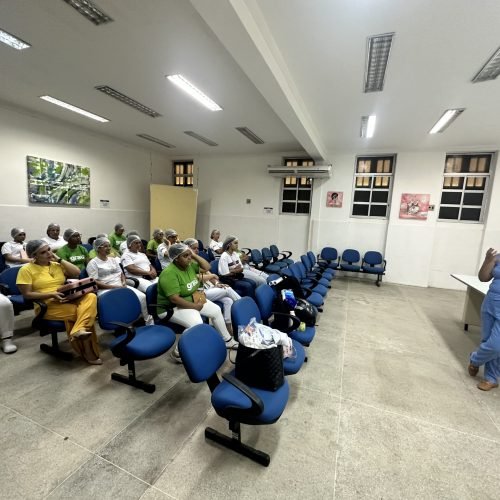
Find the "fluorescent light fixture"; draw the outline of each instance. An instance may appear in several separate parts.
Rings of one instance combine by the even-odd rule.
[[[109,122],[109,120],[100,116],[94,114],[75,106],[47,95],[43,96],[40,96],[41,99],[59,106],[87,117],[88,118],[101,122]]]
[[[102,85],[100,86],[96,86],[95,89],[100,91],[111,97],[112,97],[125,104],[151,117],[155,118],[161,116],[161,114],[137,101],[108,86]]]
[[[96,25],[106,24],[113,21],[113,19],[102,11],[95,3],[90,0],[62,0],[65,2],[76,10],[87,19]]]
[[[457,117],[465,111],[465,108],[459,108],[455,109],[450,109],[446,110],[429,132],[431,134],[440,133],[444,131]]]
[[[212,111],[219,111],[223,109],[220,106],[207,96],[200,90],[180,74],[166,76],[171,82],[178,86],[196,100]]]
[[[361,120],[360,137],[365,138],[372,138],[374,134],[376,123],[376,115],[370,115],[368,116],[362,116]]]
[[[382,91],[384,86],[385,76],[393,38],[395,33],[385,33],[387,34],[376,35],[368,37],[367,42],[367,54],[365,71],[364,88],[364,93],[371,92]]]
[[[163,146],[167,148],[175,148],[175,146],[160,139],[154,137],[147,134],[137,134],[137,136],[144,139],[158,144]]]
[[[184,131],[185,134],[194,138],[210,146],[218,146],[218,144],[211,140],[192,131]]]
[[[237,130],[251,141],[256,144],[264,144],[264,141],[259,137],[251,130],[247,127],[235,127],[236,129]]]
[[[472,82],[475,83],[490,80],[495,80],[500,73],[500,49],[499,47],[477,74],[473,77]]]
[[[23,50],[32,46],[28,43],[3,30],[0,29],[0,42],[1,42],[13,48],[19,50]]]

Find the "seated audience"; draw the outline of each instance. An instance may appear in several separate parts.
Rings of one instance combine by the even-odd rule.
[[[210,236],[211,239],[209,245],[209,247],[212,251],[216,259],[219,259],[221,254],[223,253],[222,242],[218,240],[220,240],[220,231],[217,229],[213,229]]]
[[[66,242],[62,236],[60,236],[60,228],[59,224],[54,223],[50,223],[47,228],[46,232],[47,236],[42,238],[42,240],[49,244],[50,248],[53,252],[57,252],[60,248],[66,244]]]
[[[95,245],[94,248],[89,251],[89,256],[88,254],[89,261],[97,256],[97,251],[96,253]],[[111,247],[109,255],[111,257],[120,257],[120,253],[113,248]],[[107,234],[105,233],[101,233],[97,235],[92,243],[94,245],[96,239],[100,238],[104,238],[109,239]],[[90,244],[90,240],[89,238],[89,242]]]
[[[186,245],[182,243],[173,243],[169,249],[169,256],[172,262],[161,274],[158,285],[158,303],[174,307],[174,311],[170,321],[181,325],[187,328],[202,323],[201,315],[210,318],[214,326],[226,342],[227,348],[236,348],[238,344],[231,336],[226,327],[222,313],[219,307],[208,299],[205,303],[193,301],[193,293],[203,286],[198,277],[199,272],[209,272],[210,266],[206,260],[197,255]],[[177,347],[171,354],[176,361],[181,362]],[[165,317],[167,313],[158,308],[160,318]]]
[[[81,243],[81,235],[79,231],[75,229],[69,228],[64,231],[63,237],[67,244],[59,249],[56,253],[61,258],[72,263],[81,270],[84,270],[89,259],[88,251]]]
[[[157,256],[157,250],[159,245],[163,243],[164,235],[164,231],[161,229],[155,229],[152,235],[152,239],[148,242],[146,250],[146,255],[154,260]]]
[[[241,298],[239,294],[234,291],[231,287],[220,282],[218,276],[209,272],[202,273],[203,285],[207,299],[213,302],[220,301],[223,305],[223,313],[227,328],[230,333],[232,333],[231,315],[231,309],[233,302]],[[189,238],[183,241],[197,256],[199,253],[199,241],[193,238]]]
[[[99,354],[99,348],[94,326],[97,310],[96,306],[97,298],[95,294],[90,293],[70,302],[66,302],[63,294],[56,290],[65,283],[66,278],[78,278],[80,270],[77,266],[53,253],[46,242],[42,240],[30,240],[27,245],[28,256],[33,259],[32,263],[27,264],[20,269],[17,279],[17,284],[23,296],[29,300],[41,300],[47,304],[47,311],[44,317],[46,319],[64,321],[71,346],[79,354],[90,364],[102,364]]]
[[[166,229],[163,243],[158,246],[157,252],[157,256],[161,265],[162,269],[164,269],[170,265],[171,261],[169,255],[169,249],[170,245],[177,243],[179,241],[177,232],[173,229]]]
[[[87,271],[89,276],[95,280],[98,287],[98,296],[112,289],[118,288],[127,287],[126,279],[120,264],[120,258],[111,256],[111,245],[108,238],[101,237],[94,240],[94,248],[98,255],[87,264]],[[137,289],[128,286],[136,295],[140,301],[142,314],[145,321],[146,325],[154,325],[153,317],[148,312],[145,294]]]
[[[18,228],[13,228],[11,231],[12,241],[6,242],[2,247],[1,251],[6,263],[9,267],[15,267],[22,266],[23,264],[31,262],[26,253],[24,241],[25,241],[26,235],[24,229]]]
[[[124,235],[124,228],[123,224],[119,223],[117,223],[114,228],[114,232],[110,234],[109,239],[111,243],[112,248],[116,250],[118,252],[120,252],[120,245],[124,240],[125,242],[126,238]]]
[[[120,254],[123,255],[128,249],[127,242],[127,238],[134,235],[139,237],[140,239],[140,235],[139,232],[135,230],[132,230],[127,233],[126,238],[125,240],[120,243],[119,250]],[[141,240],[141,246],[139,250],[140,252],[144,253],[144,249],[142,243],[142,238]]]
[[[267,279],[269,275],[263,271],[259,270],[254,267],[250,266],[248,262],[249,262],[250,258],[245,253],[238,249],[237,252],[238,253],[243,266],[243,273],[245,278],[253,282],[257,287],[262,284],[267,284]]]
[[[17,351],[17,347],[12,341],[14,326],[14,310],[11,301],[4,295],[0,294],[0,330],[1,348],[4,353],[9,354]]]
[[[142,244],[140,237],[136,235],[132,235],[127,237],[127,244],[128,250],[121,256],[121,262],[127,277],[133,277],[139,281],[138,289],[145,293],[148,287],[152,284],[157,282],[158,280],[156,271],[145,254],[141,252]]]

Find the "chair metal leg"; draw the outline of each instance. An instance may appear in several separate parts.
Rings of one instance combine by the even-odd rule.
[[[71,352],[63,351],[60,348],[58,341],[57,332],[51,332],[52,346],[44,343],[40,345],[40,350],[45,353],[55,357],[62,360],[69,361],[73,360],[73,355]]]
[[[121,365],[128,364],[128,376],[124,376],[124,375],[113,372],[111,375],[112,380],[113,380],[135,387],[143,390],[148,393],[154,393],[156,388],[154,384],[147,383],[139,380],[136,377],[135,369],[135,365],[134,361],[123,362],[123,360],[119,360]]]

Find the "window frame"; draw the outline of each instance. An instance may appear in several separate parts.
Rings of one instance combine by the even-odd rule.
[[[313,198],[314,179],[312,177],[291,175],[281,178],[280,195],[280,215],[287,215],[310,216]],[[315,166],[315,161],[311,158],[286,157],[288,158],[283,158],[283,166],[292,168],[299,167]],[[283,211],[283,204],[289,202],[295,204],[295,212],[287,212]],[[299,200],[299,192],[310,192],[309,201]],[[287,192],[295,191],[295,200],[290,200],[284,199],[285,190]],[[297,212],[298,205],[308,205],[308,213]],[[296,183],[295,187],[287,186],[286,181],[290,178],[296,178]],[[301,187],[302,180],[309,180],[310,184],[304,185]]]
[[[172,163],[172,176],[173,186],[177,187],[181,187],[194,188],[194,160],[174,160]],[[177,172],[177,167],[182,167],[182,172]],[[176,182],[181,179],[184,181],[181,183]]]
[[[375,219],[382,220],[388,220],[390,217],[390,213],[395,174],[397,154],[379,154],[377,155],[357,155],[355,158],[353,182],[351,202],[350,215],[351,218],[357,218],[365,220],[371,220]],[[358,165],[360,161],[378,161],[381,160],[391,160],[391,172],[372,173],[370,167],[370,172],[358,172]],[[374,187],[374,180],[378,177],[389,177],[389,186],[387,190],[382,188],[378,189]],[[372,202],[372,192],[385,192],[387,191],[387,200],[385,203],[381,202]],[[386,212],[385,216],[377,215],[370,215],[371,205],[376,206],[386,206]],[[368,188],[358,187],[356,179],[360,177],[371,177],[370,185]],[[353,214],[355,204],[368,206],[368,215]],[[369,202],[359,201],[355,201],[355,196],[357,191],[370,193]]]

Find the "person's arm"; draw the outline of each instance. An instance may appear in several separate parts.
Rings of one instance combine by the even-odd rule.
[[[33,259],[20,257],[17,257],[12,254],[6,254],[3,255],[6,262],[8,263],[21,264],[28,263],[33,261]]]
[[[61,257],[57,254],[52,254],[51,261],[58,263],[61,267],[64,274],[67,278],[74,279],[79,277],[81,272],[80,268]]]
[[[498,253],[495,249],[489,248],[486,253],[486,255],[482,265],[479,271],[478,276],[479,280],[483,282],[487,282],[491,280],[493,276],[493,271]]]
[[[210,271],[210,265],[205,259],[193,252],[192,253],[192,259],[199,265],[201,272],[206,272]]]
[[[41,300],[54,299],[57,301],[63,301],[65,297],[63,294],[56,291],[54,292],[36,292],[32,290],[32,284],[17,284],[18,287],[23,297],[29,300]]]
[[[180,308],[185,309],[194,309],[198,311],[202,309],[204,304],[197,302],[198,303],[188,301],[183,298],[179,295],[177,294],[173,294],[175,295],[170,295],[168,298],[173,305]]]

